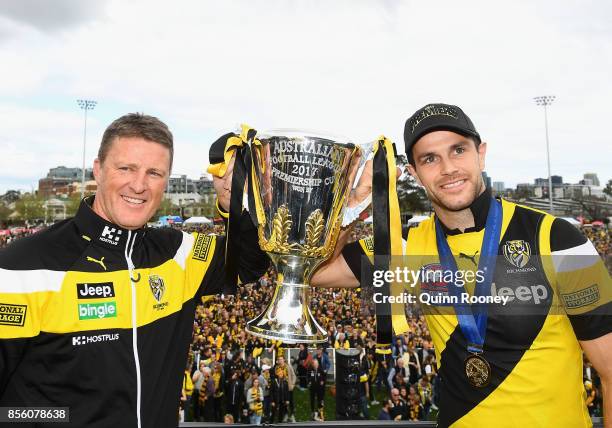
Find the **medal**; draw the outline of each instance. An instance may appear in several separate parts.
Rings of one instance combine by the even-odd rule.
[[[465,374],[469,383],[474,387],[484,387],[488,385],[491,377],[491,367],[482,355],[486,332],[487,322],[487,308],[483,305],[456,304],[453,305],[457,318],[459,326],[467,342],[467,350],[470,354],[464,361]],[[478,264],[478,270],[484,273],[484,280],[476,284],[475,291],[476,296],[489,296],[498,252],[501,231],[502,215],[501,203],[492,198],[485,226],[485,231],[480,253],[481,257]],[[438,218],[436,218],[436,242],[441,264],[445,271],[457,272],[457,264],[449,246]],[[464,290],[462,285],[449,284],[449,294],[459,297]]]
[[[491,377],[491,368],[488,362],[479,354],[472,354],[465,359],[464,363],[466,376],[470,384],[475,387],[484,387],[488,385]]]

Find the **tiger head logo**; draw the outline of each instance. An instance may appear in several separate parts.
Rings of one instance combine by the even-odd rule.
[[[512,240],[506,242],[503,248],[503,252],[508,262],[518,268],[524,267],[528,262],[531,256],[531,252],[529,244],[523,240]]]
[[[157,302],[160,302],[164,294],[166,288],[164,281],[160,276],[156,275],[149,275],[149,283],[151,291],[153,295]]]

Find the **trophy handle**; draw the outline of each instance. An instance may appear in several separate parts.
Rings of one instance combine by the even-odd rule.
[[[271,253],[270,255],[278,273],[274,283],[275,290],[272,298],[266,309],[256,318],[247,323],[246,331],[256,336],[268,339],[281,340],[288,344],[301,343],[311,344],[327,342],[327,332],[316,322],[310,310],[310,289],[309,280],[317,266],[321,263],[321,259],[291,255],[283,255]]]

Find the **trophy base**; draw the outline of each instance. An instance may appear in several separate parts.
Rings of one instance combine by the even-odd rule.
[[[291,344],[305,343],[306,344],[315,344],[327,342],[327,336],[320,335],[312,336],[314,335],[279,332],[255,326],[247,325],[246,330],[249,334],[266,339],[275,340],[280,340],[284,343]]]
[[[327,341],[327,333],[316,321],[310,311],[309,305],[310,301],[309,292],[309,286],[305,284],[282,283],[283,275],[278,276],[274,294],[271,301],[263,313],[256,318],[248,322],[246,326],[246,331],[253,335],[267,339],[278,340],[291,344],[302,343],[310,344],[323,343]]]

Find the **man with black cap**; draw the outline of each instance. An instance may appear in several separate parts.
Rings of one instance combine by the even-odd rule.
[[[602,376],[606,414],[612,413],[612,286],[609,275],[593,246],[581,233],[566,222],[543,212],[492,197],[482,178],[487,147],[469,118],[459,107],[445,104],[430,104],[420,109],[406,121],[404,135],[410,172],[425,189],[436,213],[409,231],[401,251],[392,255],[405,255],[404,265],[415,272],[451,272],[451,278],[440,281],[423,276],[416,287],[422,305],[435,347],[442,387],[438,423],[440,427],[515,426],[586,427],[591,425],[582,390],[582,350],[586,353]],[[331,261],[315,274],[312,283],[318,285],[354,287],[371,285],[372,276],[362,276],[362,263],[371,263],[362,255],[373,256],[375,246],[370,238],[344,246],[341,256]],[[476,297],[506,304],[474,305],[465,302],[468,297]],[[459,281],[461,272],[481,272],[474,281]]]
[[[75,217],[56,224],[41,232],[20,240],[0,251],[0,407],[40,407],[69,408],[48,413],[56,423],[61,415],[69,427],[176,427],[178,402],[187,354],[192,335],[195,309],[204,296],[232,290],[234,274],[244,280],[254,280],[268,268],[267,256],[260,251],[250,218],[239,214],[238,228],[246,232],[239,241],[245,246],[244,254],[260,258],[243,269],[243,258],[234,258],[232,275],[227,275],[225,238],[221,236],[185,233],[175,229],[152,229],[145,226],[160,206],[172,166],[174,138],[167,126],[157,118],[141,114],[128,114],[116,120],[105,130],[93,169],[98,188],[96,194],[83,200]],[[247,138],[248,129],[242,136],[233,136],[241,142],[226,150],[223,162],[228,164]],[[230,172],[219,167],[216,177],[225,181]]]

